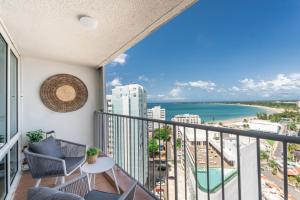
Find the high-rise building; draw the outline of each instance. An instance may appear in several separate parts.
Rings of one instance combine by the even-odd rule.
[[[108,128],[107,126],[108,136],[108,154],[111,155],[113,151],[114,146],[113,145],[113,140],[114,142],[113,138],[114,134],[113,136],[113,122],[111,117],[107,117],[107,124]],[[108,113],[113,113],[112,96],[113,95],[106,95],[106,108]]]
[[[298,100],[297,105],[300,110],[300,101],[299,102]]]
[[[113,154],[121,162],[117,163],[122,166],[130,166],[130,174],[135,178],[144,183],[147,179],[148,159],[145,159],[148,157],[147,144],[147,137],[146,124],[140,120],[133,119],[126,122],[122,121],[115,117],[112,121],[112,126],[115,128],[112,128],[113,141],[111,142],[113,146],[118,146],[118,148],[113,148]],[[146,118],[147,116],[147,96],[146,92],[142,86],[137,84],[128,84],[130,85],[118,86],[112,89],[111,102],[112,113],[117,114],[141,117]]]
[[[201,119],[199,115],[186,114],[182,114],[180,115],[175,115],[172,119],[172,121],[177,122],[185,123],[194,124],[201,124]]]
[[[166,114],[166,110],[160,106],[154,106],[153,108],[149,109],[147,109],[147,118],[152,119],[154,119],[165,120]],[[149,123],[148,128],[149,126],[149,131],[152,131],[150,130],[155,129],[159,127],[159,124],[157,123]]]

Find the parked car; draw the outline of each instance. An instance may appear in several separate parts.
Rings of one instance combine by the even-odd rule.
[[[157,169],[159,171],[165,171],[167,168],[166,164],[160,164]]]
[[[160,177],[156,177],[155,182],[155,183],[157,186],[160,185],[165,185],[165,178],[162,176],[158,176]]]

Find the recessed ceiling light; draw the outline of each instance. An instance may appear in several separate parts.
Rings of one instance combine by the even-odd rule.
[[[79,18],[80,24],[85,27],[89,29],[96,29],[98,23],[96,19],[93,18],[88,16],[83,16]]]

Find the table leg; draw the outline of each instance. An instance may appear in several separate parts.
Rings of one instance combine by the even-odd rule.
[[[95,181],[96,177],[95,179],[96,175],[95,173],[93,174],[94,178],[93,182],[94,188],[95,190]]]
[[[118,182],[115,175],[114,168],[112,168],[112,172],[115,183],[117,190],[118,194],[120,194],[119,185],[118,187]]]
[[[90,188],[90,189],[94,189],[94,185],[92,185],[93,173],[87,173],[87,175],[89,179],[88,183]]]

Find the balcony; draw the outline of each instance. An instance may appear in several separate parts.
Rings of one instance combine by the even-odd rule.
[[[290,158],[289,144],[300,144],[300,138],[296,137],[256,131],[233,129],[221,127],[202,125],[196,125],[165,121],[107,113],[97,112],[96,119],[98,123],[97,130],[100,137],[98,138],[102,150],[115,159],[119,167],[132,177],[139,181],[141,187],[159,199],[273,199],[297,199],[299,194],[295,186],[289,180],[291,168],[296,167]],[[158,130],[170,129],[171,135],[166,138],[157,135]],[[278,146],[269,151],[269,141],[272,141]],[[153,148],[152,138],[156,138],[157,146],[155,150],[148,150]],[[281,147],[283,152],[278,154],[272,152],[277,147]],[[270,167],[270,160],[277,163],[275,167]],[[267,159],[262,155],[266,153],[270,157]],[[158,127],[155,131],[153,127]]]
[[[15,193],[14,200],[26,200],[27,191],[29,187],[34,187],[36,180],[32,178],[30,172],[29,173],[28,171],[23,173],[20,181],[18,185]],[[113,180],[110,173],[106,173],[102,174],[97,174],[96,176],[96,180],[95,189],[101,191],[113,193],[117,193]],[[119,182],[120,190],[125,191],[132,183],[132,179],[130,179],[127,175],[123,173],[123,171],[116,168],[115,173],[116,171],[116,176]],[[140,187],[137,187],[135,199],[141,199],[150,200],[154,198],[152,197]],[[55,185],[55,178],[46,178],[41,181],[41,186],[48,187],[54,187]],[[79,175],[79,171],[77,171],[71,176],[66,179],[67,181]]]
[[[289,159],[288,144],[300,144],[299,137],[279,135],[271,133],[233,129],[212,126],[188,124],[136,117],[100,112],[95,113],[97,139],[103,151],[117,162],[115,169],[120,188],[124,192],[132,183],[132,179],[137,179],[139,183],[136,193],[135,199],[227,199],[268,199],[272,198],[293,200],[299,198],[297,190],[288,179],[293,164]],[[28,188],[34,186],[35,182],[28,171],[23,173],[14,196],[14,200],[25,200]],[[272,141],[282,148],[283,154],[269,154],[278,163],[275,176],[261,152],[269,152],[264,148]],[[108,172],[96,175],[96,189],[103,191],[116,193],[112,175]],[[44,178],[40,186],[54,187],[55,178]],[[157,130],[169,130],[171,134],[167,137]],[[155,138],[158,146],[154,151],[149,149],[156,145],[149,141]],[[71,179],[79,175],[78,171],[66,179]]]
[[[291,181],[299,166],[291,161],[291,153],[289,149],[291,144],[300,144],[299,137],[279,135],[268,133],[202,125],[194,125],[100,112],[93,114],[95,110],[105,110],[105,81],[104,66],[161,26],[194,4],[196,0],[157,0],[92,1],[63,1],[29,1],[12,0],[1,1],[0,12],[0,171],[0,199],[25,199],[28,188],[33,186],[35,181],[28,172],[21,171],[21,149],[27,143],[25,133],[35,129],[55,130],[57,138],[85,144],[89,146],[98,146],[117,162],[116,171],[122,191],[129,187],[132,178],[139,181],[136,199],[162,199],[166,200],[189,199],[250,199],[299,199],[298,186]],[[79,109],[66,113],[55,112],[44,105],[39,94],[41,84],[50,77],[58,74],[69,74],[81,80],[88,90],[87,102]],[[109,173],[96,176],[97,189],[109,192],[116,192]],[[79,21],[83,14],[94,22],[98,22],[98,27],[87,27]],[[54,186],[55,179],[46,179],[41,182],[43,186]],[[268,141],[274,143],[276,147],[268,145]],[[77,176],[77,171],[72,177]]]

